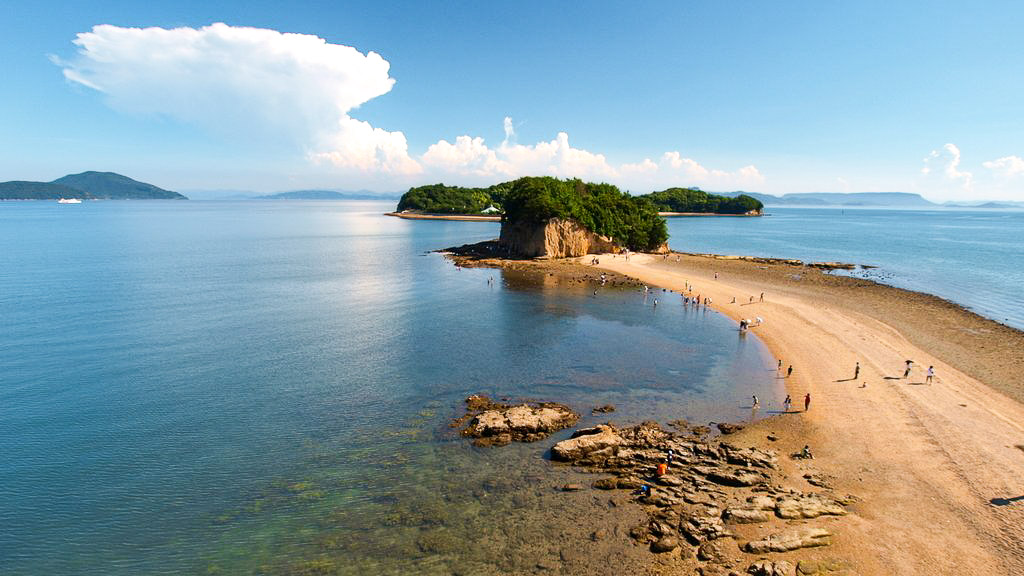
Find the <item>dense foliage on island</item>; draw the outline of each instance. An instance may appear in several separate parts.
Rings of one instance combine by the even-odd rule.
[[[592,232],[609,237],[618,243],[632,250],[647,251],[656,249],[668,240],[666,221],[659,216],[655,207],[649,200],[622,192],[614,185],[603,183],[586,183],[578,179],[561,180],[550,177],[524,177],[513,182],[504,199],[504,211],[503,221],[512,223],[521,222],[543,222],[553,218],[573,219]]]
[[[396,211],[412,211],[436,214],[480,214],[492,207],[503,215],[503,222],[543,222],[555,217],[575,220],[592,232],[609,237],[632,250],[648,250],[657,248],[668,239],[667,226],[651,202],[641,197],[632,196],[609,184],[586,183],[577,179],[560,180],[552,177],[525,177],[484,188],[471,188],[436,184],[411,188],[400,200]]]
[[[96,197],[91,194],[65,186],[48,182],[22,181],[0,182],[0,200],[55,200],[61,198],[93,199]]]
[[[763,208],[762,202],[750,196],[743,194],[733,197],[711,194],[695,188],[670,188],[665,190],[644,195],[659,211],[664,212],[732,214],[760,213]]]
[[[187,199],[178,193],[162,189],[151,184],[137,181],[122,175],[110,172],[98,172],[90,171],[78,174],[68,175],[51,182],[10,181],[0,183],[0,200],[53,200],[61,198],[96,199]]]
[[[436,184],[410,188],[401,198],[396,211],[414,211],[437,214],[480,214],[492,206],[498,211],[502,210],[506,193],[512,186],[513,182],[505,182],[485,188],[473,188]]]

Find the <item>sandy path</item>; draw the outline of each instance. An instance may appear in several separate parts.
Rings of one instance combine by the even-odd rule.
[[[1024,452],[1015,445],[1024,444],[1024,406],[958,370],[921,347],[911,344],[896,328],[858,311],[856,302],[836,303],[833,298],[816,298],[813,287],[797,288],[725,272],[716,280],[711,270],[637,253],[628,261],[603,255],[600,267],[679,292],[690,282],[694,295],[713,298],[713,307],[736,320],[761,316],[766,323],[752,329],[785,364],[795,368],[786,385],[797,407],[803,408],[803,395],[810,392],[813,404],[807,413],[781,416],[775,424],[788,434],[788,448],[810,443],[816,455],[814,466],[836,477],[835,488],[862,498],[849,521],[836,526],[838,537],[830,553],[854,560],[861,574],[1024,574]],[[938,378],[932,385],[924,385],[924,369],[933,364]],[[907,358],[917,362],[909,380],[900,379]],[[854,363],[861,362],[860,378],[853,380]],[[757,302],[760,292],[765,292],[765,302]],[[998,499],[1012,499],[1001,506]]]

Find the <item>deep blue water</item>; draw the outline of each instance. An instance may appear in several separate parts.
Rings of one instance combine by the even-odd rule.
[[[951,209],[931,210],[900,210],[772,207],[767,209],[767,216],[759,218],[686,217],[669,219],[670,245],[676,251],[744,255],[801,259],[807,261],[837,261],[878,266],[866,276],[899,287],[938,295],[1005,324],[1024,329],[1024,211]]]
[[[767,410],[777,403],[774,363],[755,337],[739,338],[733,323],[713,312],[686,310],[669,296],[656,309],[636,291],[560,288],[543,279],[479,269],[459,270],[430,250],[491,238],[499,228],[493,223],[409,221],[381,216],[390,205],[361,202],[152,202],[0,203],[0,536],[0,574],[401,574],[500,573],[520,569],[548,551],[530,547],[563,531],[549,511],[542,478],[572,474],[541,459],[546,445],[534,444],[491,450],[472,449],[446,426],[469,393],[565,401],[585,414],[582,425],[594,424],[589,407],[614,402],[618,422],[684,417],[696,422],[750,417],[745,400],[756,391]],[[736,221],[736,226],[777,226],[780,217]],[[524,516],[535,519],[529,532],[514,523]]]

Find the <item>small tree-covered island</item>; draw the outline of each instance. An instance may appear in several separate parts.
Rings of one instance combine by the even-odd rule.
[[[568,257],[594,253],[628,250],[650,252],[667,250],[668,233],[665,221],[659,213],[735,214],[759,215],[763,207],[760,201],[745,195],[731,197],[709,194],[698,189],[674,188],[635,197],[608,183],[588,183],[578,179],[561,180],[553,177],[524,177],[485,188],[468,188],[438,184],[411,188],[400,200],[396,214],[425,214],[471,216],[500,215],[502,226],[498,247],[508,255],[524,257]]]

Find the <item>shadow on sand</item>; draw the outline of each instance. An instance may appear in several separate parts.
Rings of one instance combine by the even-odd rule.
[[[994,498],[990,500],[990,503],[996,506],[1007,506],[1015,502],[1024,501],[1024,495],[1011,498]]]

